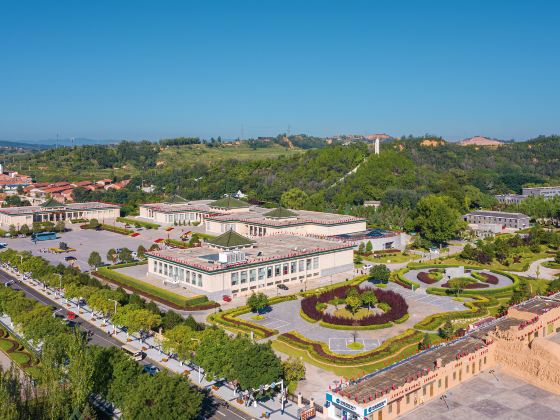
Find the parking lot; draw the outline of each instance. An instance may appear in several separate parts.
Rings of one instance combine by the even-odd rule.
[[[76,258],[75,264],[79,266],[81,270],[89,270],[90,268],[87,262],[89,256],[92,251],[97,251],[105,263],[107,252],[112,248],[127,248],[135,252],[139,245],[143,245],[147,250],[153,242],[153,235],[157,232],[143,231],[139,232],[141,236],[133,237],[106,231],[83,230],[75,226],[73,230],[57,235],[59,239],[33,243],[30,238],[12,238],[3,239],[8,245],[8,247],[20,251],[31,251],[34,255],[38,255],[55,264],[62,263],[68,266],[68,262],[64,258],[71,256]],[[74,248],[77,250],[59,254],[40,251],[46,251],[50,248],[58,248],[60,242],[65,242],[69,248]]]

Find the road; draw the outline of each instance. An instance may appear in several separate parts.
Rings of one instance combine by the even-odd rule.
[[[233,406],[225,407],[222,401],[220,401],[207,392],[204,402],[203,411],[208,414],[201,416],[205,419],[236,419],[249,420],[253,418],[242,411]],[[58,303],[45,297],[32,288],[21,282],[16,278],[0,270],[0,282],[5,288],[5,283],[13,280],[12,289],[20,289],[25,293],[26,297],[31,298],[43,304],[59,309],[66,310]],[[86,328],[93,332],[90,343],[106,348],[112,346],[121,347],[121,343],[107,334],[102,330],[89,324]],[[149,364],[158,365],[156,361],[146,358],[138,363],[145,365]],[[79,328],[83,328],[80,322],[78,322]]]

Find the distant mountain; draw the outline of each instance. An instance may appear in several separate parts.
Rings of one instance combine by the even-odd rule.
[[[46,143],[42,144],[29,142],[25,142],[5,140],[0,140],[0,148],[26,149],[38,150],[47,149],[55,147],[55,145]]]
[[[461,141],[457,144],[464,146],[474,145],[475,146],[500,146],[504,144],[504,142],[495,139],[491,139],[483,136],[475,136]]]
[[[29,141],[29,143],[38,144],[46,144],[62,146],[68,146],[77,145],[75,146],[84,145],[95,145],[114,144],[119,142],[121,140],[105,139],[91,139],[78,137],[73,139],[71,138],[61,138],[57,140],[55,139],[41,140],[37,140]]]

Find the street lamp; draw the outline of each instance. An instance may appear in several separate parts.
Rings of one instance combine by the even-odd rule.
[[[115,305],[114,306],[114,316],[116,316],[117,308],[117,304],[118,304],[117,300],[112,299],[108,299],[109,301],[113,301]],[[113,322],[113,335],[115,335],[116,331],[116,326],[114,320]]]

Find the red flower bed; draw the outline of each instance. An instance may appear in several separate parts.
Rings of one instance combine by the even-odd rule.
[[[160,238],[159,238],[155,240],[154,239],[154,243],[158,243],[158,244],[164,241],[166,239]]]
[[[467,285],[462,289],[475,289],[488,288],[489,286],[488,284],[482,283],[472,283]],[[450,287],[448,283],[445,283],[440,286],[444,288],[448,288]]]
[[[499,281],[499,279],[495,276],[487,273],[479,272],[478,274],[484,278],[483,282],[488,283],[493,285],[497,285]]]
[[[131,237],[135,237],[140,236],[140,234],[136,232],[130,235]]]
[[[431,284],[435,283],[439,281],[438,279],[435,279],[428,274],[430,273],[423,272],[419,272],[417,275],[417,279],[422,282],[426,284]]]
[[[407,314],[408,306],[406,302],[402,296],[392,291],[387,291],[375,288],[374,292],[379,302],[387,303],[390,307],[390,310],[381,314],[370,315],[359,320],[350,319],[339,317],[319,311],[316,307],[318,303],[326,303],[334,299],[340,299],[346,297],[350,288],[359,289],[354,286],[343,286],[338,288],[330,290],[319,295],[314,295],[304,298],[301,303],[301,307],[305,315],[314,320],[322,320],[325,322],[336,325],[353,325],[364,326],[385,324],[403,317]]]

